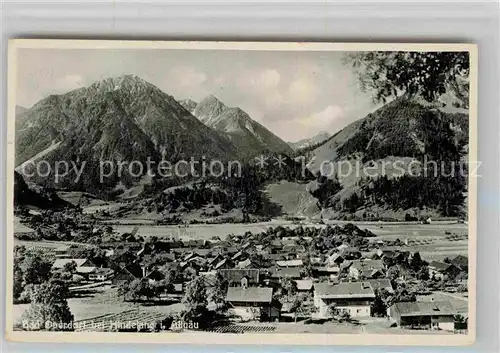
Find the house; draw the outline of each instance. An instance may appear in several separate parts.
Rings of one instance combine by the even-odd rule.
[[[313,280],[309,279],[306,279],[302,280],[295,280],[297,287],[298,292],[304,293],[311,292],[312,292],[313,288]]]
[[[84,277],[90,279],[90,274],[94,272],[99,268],[95,266],[82,266],[76,268],[76,273],[83,276]]]
[[[441,262],[433,260],[429,263],[428,267],[429,273],[429,277],[434,278],[432,277],[442,280],[448,278],[452,279],[456,277],[461,271],[459,267],[453,264],[449,263]]]
[[[224,270],[219,270],[220,275],[227,281],[229,286],[257,286],[260,282],[261,278],[260,277],[260,269],[226,269]]]
[[[396,303],[389,308],[389,317],[396,321],[398,326],[406,328],[418,328],[439,329],[451,331],[454,330],[454,315],[457,314],[449,301],[432,301],[430,302],[404,302]]]
[[[314,276],[320,277],[321,276],[338,277],[338,276],[340,272],[340,267],[336,266],[314,266],[312,269]]]
[[[276,265],[279,267],[302,267],[303,265],[303,261],[300,259],[295,259],[293,260],[284,260],[276,261]]]
[[[94,271],[90,272],[88,275],[89,280],[94,281],[105,281],[109,280],[114,277],[114,272],[112,269],[108,268],[95,268]]]
[[[80,267],[95,267],[95,265],[91,260],[84,258],[58,258],[60,259],[56,259],[52,266],[52,269],[63,269],[66,265],[70,263],[75,262],[77,269]]]
[[[209,258],[207,264],[209,268],[213,268],[218,263],[224,259],[224,258],[219,252],[215,257]]]
[[[369,282],[344,282],[336,284],[331,284],[327,282],[319,283],[314,283],[314,304],[318,311],[320,317],[327,317],[331,316],[329,308],[333,305],[336,310],[347,312],[353,317],[369,317],[371,314],[371,304],[375,298],[375,294]]]
[[[372,287],[374,291],[375,292],[380,289],[385,289],[388,293],[392,294],[394,293],[394,289],[393,288],[390,280],[386,278],[381,278],[379,279],[368,279],[363,281],[365,282],[369,282]]]
[[[236,268],[241,269],[251,268],[255,268],[260,267],[249,259],[246,259],[246,260],[238,262],[238,263],[236,266]]]
[[[450,263],[458,267],[463,271],[467,273],[468,271],[468,257],[463,255],[458,255],[450,261]]]
[[[248,257],[247,256],[246,252],[242,250],[241,250],[232,256],[231,260],[234,261],[243,260]]]
[[[144,275],[145,270],[137,263],[133,263],[124,267],[118,271],[116,273],[112,280],[112,284],[116,286],[122,285],[123,283],[131,281],[142,278]]]
[[[244,319],[250,320],[269,321],[274,321],[279,319],[281,310],[279,303],[272,301],[273,289],[266,287],[229,287],[225,299],[227,303],[231,306],[234,313]]]
[[[362,255],[359,249],[355,247],[343,247],[340,252],[342,256],[345,260],[353,260],[358,259],[362,257]]]
[[[63,258],[67,258],[71,255],[69,255],[70,247],[69,245],[62,245],[54,249],[54,253],[56,257]]]
[[[361,260],[356,260],[352,261],[348,269],[348,277],[357,280],[371,279],[384,277],[384,266],[382,260],[371,260],[363,259]]]
[[[110,260],[114,265],[115,269],[120,269],[133,262],[137,259],[136,255],[133,253],[128,249],[115,249],[113,254],[110,258]]]
[[[327,259],[326,260],[327,265],[330,266],[335,266],[339,267],[344,261],[345,260],[340,253],[334,253],[330,255],[329,255]]]
[[[408,262],[409,257],[411,252],[402,250],[400,249],[402,248],[395,246],[391,247],[380,247],[377,251],[376,253],[380,259],[386,258],[390,259],[395,262],[401,263],[404,262]]]
[[[165,279],[165,274],[157,269],[155,267],[154,269],[147,271],[144,277],[148,279],[151,282],[156,282]]]
[[[295,267],[292,267],[288,268],[278,268],[270,269],[270,276],[271,278],[280,279],[286,278],[299,279],[302,277],[301,271],[299,268]]]
[[[286,244],[284,245],[282,250],[284,253],[295,254],[305,253],[306,251],[305,247],[303,245],[299,245],[299,244],[294,243],[292,244]]]
[[[218,262],[217,262],[215,266],[213,266],[213,270],[231,269],[233,266],[231,261],[226,258],[225,258]]]
[[[273,262],[286,260],[286,256],[284,254],[278,253],[276,254],[267,254],[263,255],[264,258],[270,261],[274,261]]]

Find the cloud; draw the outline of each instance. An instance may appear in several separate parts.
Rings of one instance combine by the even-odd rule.
[[[182,67],[177,67],[171,70],[171,77],[175,82],[179,86],[187,88],[192,87],[196,87],[204,84],[207,79],[207,75],[204,72],[196,70],[195,68],[188,66],[180,66]]]
[[[85,79],[82,75],[76,74],[69,74],[59,78],[55,80],[53,86],[53,90],[59,93],[62,93],[82,87],[86,85]]]
[[[293,81],[290,85],[288,92],[289,99],[290,101],[300,105],[308,105],[314,103],[316,99],[317,95],[317,87],[313,81],[309,78],[305,77],[301,77]]]
[[[263,70],[257,69],[253,70],[246,70],[236,77],[236,85],[243,89],[250,90],[252,94],[257,94],[268,92],[269,90],[273,90],[279,85],[281,78],[280,74],[276,70],[272,69],[265,69]]]
[[[298,122],[305,127],[313,127],[320,131],[324,129],[328,129],[330,127],[336,122],[343,117],[344,113],[343,109],[336,105],[330,105],[323,110],[315,113],[307,117],[302,119],[298,119]]]

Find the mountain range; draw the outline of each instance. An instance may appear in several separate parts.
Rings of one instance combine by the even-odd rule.
[[[75,173],[71,172],[56,185],[50,185],[54,175],[42,178],[34,176],[31,181],[53,186],[97,192],[116,187],[119,183],[128,187],[138,181],[125,170],[121,176],[113,176],[107,179],[101,190],[96,190],[99,174],[97,168],[100,161],[138,161],[146,166],[148,158],[157,163],[163,158],[169,161],[215,159],[223,161],[252,157],[264,153],[293,153],[292,149],[283,141],[260,124],[256,122],[245,112],[239,108],[230,108],[211,95],[198,104],[191,100],[178,101],[155,86],[135,75],[126,75],[121,77],[107,78],[64,94],[47,96],[29,109],[17,107],[16,136],[16,161],[17,171],[22,166],[32,166],[32,162],[43,159],[53,165],[57,161],[80,163],[86,161],[86,171],[75,185]]]
[[[140,161],[145,166],[148,158],[154,161],[160,161],[162,157],[169,161],[194,158],[199,160],[203,157],[225,160],[237,157],[237,152],[233,144],[225,137],[203,124],[174,99],[153,85],[134,75],[126,75],[121,77],[105,79],[61,95],[52,95],[40,101],[23,114],[23,119],[16,123],[16,165],[41,156],[51,164],[56,161],[77,162],[85,161],[95,169],[87,170],[77,185],[65,185],[75,179],[73,174],[61,181],[61,185],[85,189],[94,186],[99,173],[95,168],[98,161]],[[109,181],[107,187],[114,185],[119,181],[127,182],[130,176],[125,175],[120,178]],[[54,178],[43,178],[48,181]]]
[[[425,161],[434,161],[448,174],[450,168],[458,167],[459,163],[467,160],[468,142],[468,115],[462,112],[451,113],[444,107],[439,108],[425,104],[418,100],[400,97],[371,113],[347,126],[319,146],[308,153],[309,162],[308,166],[311,171],[324,174],[339,183],[328,196],[330,200],[327,204],[338,210],[351,209],[360,209],[377,213],[391,210],[390,214],[410,209],[417,213],[427,208],[432,215],[455,215],[462,212],[468,187],[466,177],[456,173],[449,178],[439,171],[434,175],[434,169],[427,173],[422,173]]]
[[[290,207],[283,205],[283,209],[319,209],[335,212],[335,217],[344,212],[380,212],[384,210],[427,208],[444,215],[456,214],[466,192],[466,183],[461,178],[400,178],[392,168],[386,169],[384,178],[374,178],[362,172],[339,177],[339,170],[325,170],[324,166],[342,161],[354,168],[357,164],[366,165],[397,161],[408,167],[413,160],[420,164],[424,156],[449,162],[466,158],[468,142],[468,118],[466,112],[446,109],[442,106],[425,104],[418,100],[400,97],[347,126],[332,136],[325,131],[313,137],[288,144],[252,118],[241,108],[229,107],[212,94],[199,102],[188,99],[178,101],[155,86],[133,74],[100,80],[88,86],[59,95],[51,95],[29,108],[16,107],[16,161],[17,171],[25,163],[42,159],[52,164],[57,161],[66,161],[79,165],[86,161],[85,172],[76,184],[74,170],[54,185],[54,176],[26,178],[38,185],[89,192],[96,195],[108,194],[119,188],[130,188],[143,180],[125,173],[107,178],[103,184],[99,180],[99,161],[139,161],[146,166],[148,158],[157,162],[164,158],[172,162],[193,157],[222,160],[245,159],[268,153],[281,153],[296,157],[302,155],[309,161],[308,168],[317,175],[326,173],[327,179],[319,177],[314,187],[304,185],[302,180],[267,189],[272,197],[273,193],[283,202],[298,200],[308,206]],[[312,207],[310,194],[318,199],[318,205]],[[21,176],[16,175],[16,182],[20,185]]]
[[[288,142],[289,145],[295,150],[299,150],[305,148],[309,148],[320,144],[324,142],[331,136],[328,132],[322,131],[316,135],[312,137],[303,139],[293,142]]]

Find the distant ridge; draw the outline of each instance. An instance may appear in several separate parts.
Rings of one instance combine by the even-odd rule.
[[[305,138],[295,142],[288,142],[291,147],[295,150],[298,150],[304,148],[310,147],[322,142],[326,141],[330,136],[329,132],[322,131],[320,132],[314,136],[309,138]]]
[[[197,104],[193,114],[202,122],[209,127],[219,132],[227,135],[228,137],[237,148],[240,154],[244,156],[250,156],[257,155],[261,153],[284,153],[289,154],[293,153],[292,148],[285,142],[262,125],[254,120],[244,111],[238,107],[228,107],[214,95],[210,95]]]

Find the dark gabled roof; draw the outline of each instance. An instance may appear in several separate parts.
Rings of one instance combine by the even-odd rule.
[[[370,283],[366,281],[362,281],[360,282],[344,282],[336,284],[331,284],[327,282],[319,283],[314,283],[314,289],[318,296],[325,298],[332,299],[355,298],[375,298],[375,294],[372,287]]]
[[[245,256],[246,255],[244,251],[242,250],[239,251],[235,254],[233,255],[231,259],[234,260],[235,260],[240,257],[243,256]]]
[[[164,273],[163,273],[157,269],[152,269],[147,273],[145,277],[149,279],[157,280],[161,280],[165,278],[165,277]]]
[[[354,247],[346,247],[342,249],[341,248],[341,252],[342,254],[355,253],[360,253],[360,250],[358,248]]]
[[[243,277],[248,277],[248,284],[258,284],[260,280],[260,269],[222,269],[218,271],[224,279],[228,281],[229,285],[237,283],[239,284]]]
[[[218,254],[214,257],[208,258],[208,264],[212,266],[213,265],[215,265],[223,259],[223,256],[220,254]]]
[[[227,264],[230,265],[230,263],[228,259],[227,258],[223,258],[223,259],[217,262],[214,267],[216,269],[218,269]]]
[[[449,301],[431,301],[429,302],[403,302],[395,303],[393,306],[399,313],[402,316],[436,316],[443,315],[448,316],[457,314],[457,311],[453,307]]]
[[[350,268],[354,268],[360,270],[358,271],[375,270],[380,270],[384,269],[383,261],[379,260],[373,260],[363,259],[361,260],[355,260],[351,261],[351,265]]]
[[[229,287],[226,296],[226,301],[231,302],[240,302],[255,303],[270,304],[272,300],[273,289],[266,287],[250,287],[246,288],[240,287]]]
[[[276,268],[271,271],[271,276],[274,278],[301,278],[301,272],[300,268],[294,267],[290,267],[288,268]]]
[[[458,255],[449,262],[452,262],[450,263],[463,268],[468,267],[468,257],[463,255]]]
[[[383,276],[384,274],[383,270],[379,269],[366,269],[366,268],[359,271],[359,275],[361,278],[370,279],[371,279],[377,276],[377,273],[379,276]]]
[[[369,279],[363,282],[367,282],[370,283],[374,291],[376,291],[378,289],[382,288],[386,289],[389,293],[393,293],[395,291],[394,290],[391,283],[389,279],[385,278],[380,278],[382,279]]]
[[[207,257],[211,255],[212,251],[212,249],[206,249],[198,248],[200,249],[196,249],[193,251],[195,255],[197,255],[201,257]]]
[[[126,266],[116,272],[116,277],[124,273],[126,273],[137,279],[142,278],[143,276],[143,270],[141,266],[137,263],[133,263],[131,264]]]
[[[434,267],[436,270],[441,271],[446,271],[451,265],[451,264],[443,262],[432,260],[434,261],[430,261],[429,266],[430,267]]]

